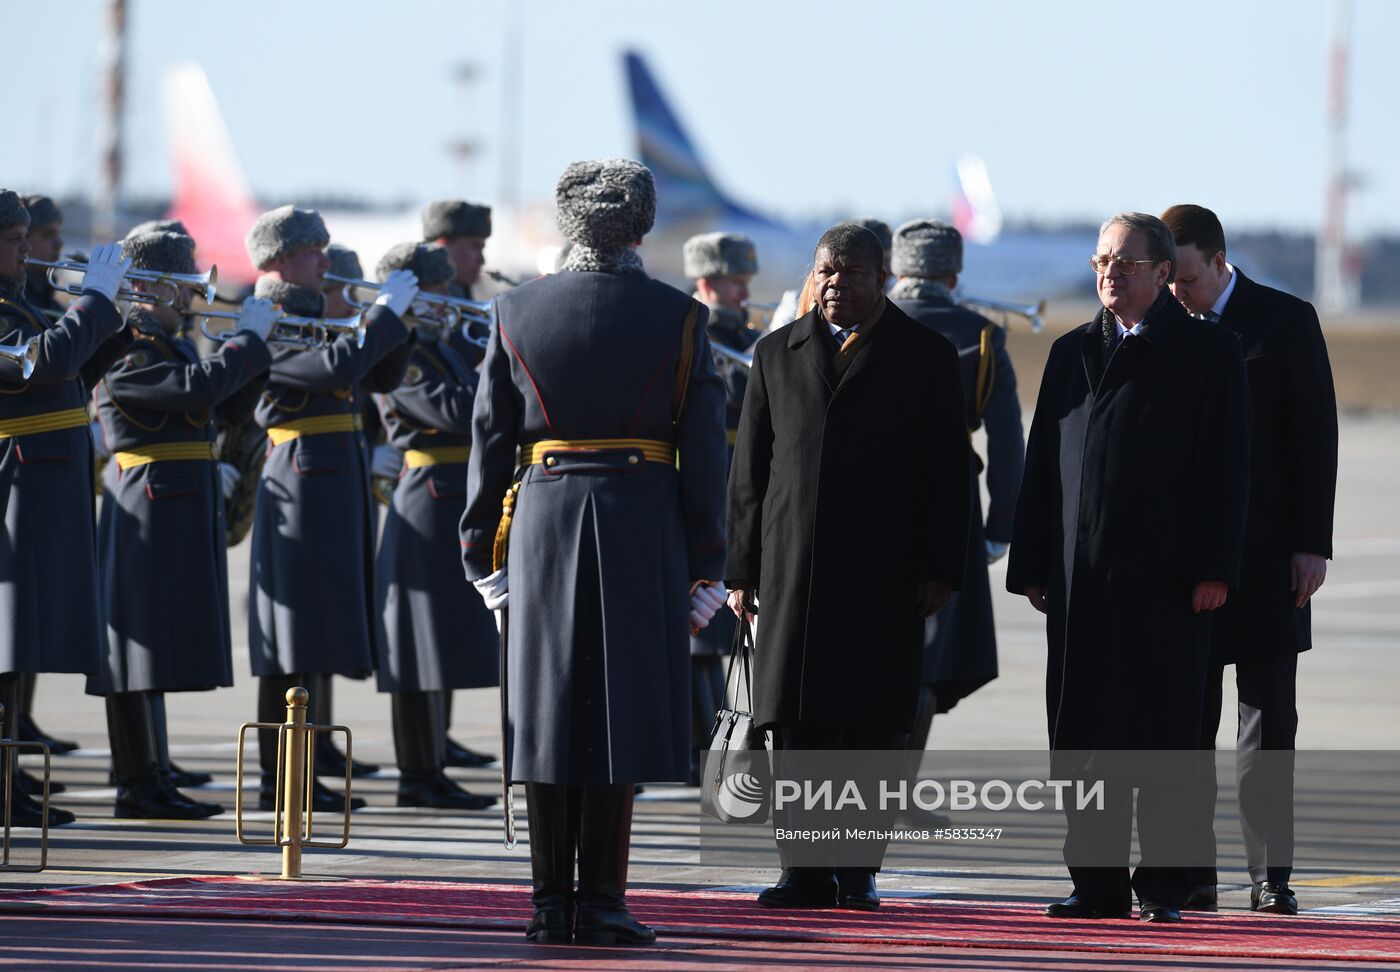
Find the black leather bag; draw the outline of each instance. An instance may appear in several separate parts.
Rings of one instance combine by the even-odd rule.
[[[732,680],[737,661],[742,671],[746,700],[736,701],[735,708],[721,708],[717,713],[702,772],[701,799],[702,812],[725,823],[759,824],[767,820],[771,809],[771,770],[768,757],[766,732],[755,727],[753,722],[751,675],[754,640],[751,622],[741,618],[736,626],[734,641],[726,671],[726,689]]]

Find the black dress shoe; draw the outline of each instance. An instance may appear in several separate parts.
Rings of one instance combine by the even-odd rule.
[[[537,907],[526,929],[526,939],[534,943],[565,945],[573,943],[573,931],[574,915],[572,905],[562,905]]]
[[[313,788],[312,808],[315,813],[342,813],[345,805],[344,796],[331,790],[317,780]],[[271,811],[275,809],[275,784],[265,778],[259,790],[258,809],[264,811]],[[351,812],[366,807],[366,802],[362,797],[352,796],[350,802]]]
[[[456,768],[480,768],[488,766],[497,760],[497,756],[477,752],[459,744],[449,737],[446,742],[446,752],[445,765]]]
[[[80,748],[77,742],[54,738],[43,731],[32,718],[28,712],[22,712],[17,721],[18,739],[21,741],[42,743],[48,746],[51,755],[61,755],[73,752]]]
[[[170,783],[177,788],[192,788],[207,785],[213,781],[213,774],[185,770],[172,762],[168,776]]]
[[[636,920],[624,906],[602,907],[580,904],[577,913],[573,939],[575,945],[616,946],[649,945],[655,943],[656,935],[654,930]]]
[[[757,897],[758,903],[764,907],[787,909],[828,908],[835,907],[838,903],[837,897],[838,887],[834,874],[828,870],[812,868],[785,868],[776,885],[761,892]]]
[[[43,788],[42,779],[17,766],[14,773],[13,782],[14,788],[36,799],[42,798]],[[49,788],[50,795],[66,792],[66,785],[51,778]]]
[[[344,754],[331,743],[330,736],[321,736],[316,745],[315,771],[318,776],[335,777],[344,780],[346,771],[346,760]],[[358,778],[370,776],[378,772],[380,767],[376,764],[351,760],[351,777]]]
[[[1298,905],[1296,897],[1287,885],[1270,882],[1262,882],[1253,884],[1251,891],[1251,910],[1262,913],[1294,916],[1298,914]]]
[[[1118,908],[1106,907],[1087,901],[1076,894],[1061,902],[1049,905],[1044,913],[1048,917],[1066,919],[1131,919],[1131,909],[1128,905]]]
[[[407,773],[400,776],[397,792],[397,805],[401,807],[418,807],[453,810],[481,810],[496,804],[497,798],[493,796],[474,794],[462,788],[440,771],[424,775]]]
[[[1143,901],[1140,906],[1139,915],[1141,921],[1149,923],[1180,923],[1182,919],[1180,910],[1170,906],[1148,901]]]
[[[122,819],[166,819],[189,820],[206,819],[224,811],[221,806],[191,800],[171,787],[163,786],[158,779],[132,786],[119,786],[114,809],[114,817]]]
[[[11,794],[11,827],[30,827],[37,828],[42,826],[44,819],[42,804],[15,788]],[[71,824],[76,820],[75,815],[69,811],[49,805],[47,822],[50,828]]]
[[[844,909],[868,911],[879,910],[880,900],[877,893],[874,873],[863,869],[837,869],[836,876],[838,884],[837,897],[837,906]]]
[[[1182,906],[1182,911],[1218,912],[1218,894],[1216,885],[1200,885],[1191,890]]]

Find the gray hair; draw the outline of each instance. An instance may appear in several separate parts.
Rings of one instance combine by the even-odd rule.
[[[1101,237],[1111,226],[1120,225],[1134,231],[1141,231],[1146,238],[1149,258],[1155,262],[1168,261],[1170,265],[1167,283],[1174,282],[1177,266],[1177,247],[1171,231],[1161,219],[1151,214],[1127,211],[1117,213],[1104,222],[1099,231]]]
[[[824,249],[833,257],[839,256],[848,259],[867,259],[877,272],[883,271],[884,261],[884,249],[878,236],[869,229],[857,223],[841,223],[827,230],[820,238],[815,248],[814,255]]]

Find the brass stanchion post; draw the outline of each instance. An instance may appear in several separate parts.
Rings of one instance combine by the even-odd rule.
[[[304,687],[294,687],[287,692],[286,729],[282,735],[286,740],[285,745],[279,746],[285,759],[281,775],[283,782],[281,806],[285,839],[282,846],[282,879],[296,879],[301,877],[302,844],[309,836],[309,820],[303,819],[303,806],[309,815],[311,801],[306,797],[311,784],[306,773],[307,743],[306,718],[309,693]]]
[[[0,813],[3,826],[0,836],[0,872],[37,872],[46,870],[49,832],[48,817],[51,773],[50,752],[46,744],[34,742],[20,742],[4,734],[6,712],[4,706],[0,704],[0,758],[4,759],[0,767],[0,777],[4,777],[0,789],[0,797],[3,801],[3,809]],[[23,750],[43,754],[44,766],[42,780],[40,859],[37,865],[11,864],[12,794],[14,785],[15,755]]]

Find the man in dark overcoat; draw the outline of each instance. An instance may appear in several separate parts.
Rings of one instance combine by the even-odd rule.
[[[687,780],[690,757],[688,632],[691,614],[701,608],[692,585],[717,580],[723,557],[724,393],[710,354],[703,306],[645,274],[635,247],[653,223],[656,196],[651,171],[630,159],[572,163],[556,188],[558,223],[573,246],[561,272],[523,284],[497,297],[497,314],[475,403],[467,503],[460,535],[465,570],[492,609],[508,606],[507,660],[509,725],[504,755],[507,779],[526,782],[535,911],[526,933],[532,941],[643,945],[656,935],[629,915],[624,898],[635,783]]]
[[[1006,346],[1005,329],[955,302],[953,293],[963,266],[963,239],[955,227],[937,220],[919,219],[902,224],[894,233],[891,262],[898,279],[889,297],[911,317],[947,338],[958,351],[964,406],[964,422],[969,436],[982,427],[987,431],[987,463],[974,454],[970,472],[970,529],[964,586],[926,626],[924,666],[918,716],[910,743],[911,750],[925,750],[934,714],[943,713],[997,676],[997,651],[988,567],[1006,554],[1024,460],[1024,442],[1016,377]],[[985,468],[990,503],[984,522],[977,476]]]
[[[248,299],[233,333],[211,357],[201,360],[194,344],[183,334],[190,293],[179,287],[174,305],[136,303],[126,318],[135,338],[124,356],[104,375],[94,393],[98,419],[113,458],[107,467],[98,538],[106,637],[106,670],[89,680],[89,691],[105,695],[116,788],[115,814],[119,817],[201,819],[223,811],[221,805],[190,800],[172,782],[164,720],[163,692],[205,690],[233,685],[222,474],[214,460],[216,425],[223,420],[239,422],[250,416],[271,358],[264,340],[277,313],[269,301]],[[139,269],[175,274],[195,274],[194,239],[177,233],[157,232],[125,238],[121,248]],[[131,285],[158,300],[170,298],[170,288],[137,281]]]
[[[1331,550],[1338,447],[1336,398],[1327,350],[1316,312],[1308,302],[1257,283],[1226,261],[1225,235],[1216,214],[1198,205],[1175,205],[1162,215],[1178,247],[1179,269],[1171,290],[1188,312],[1206,321],[1217,322],[1240,339],[1249,386],[1251,434],[1251,486],[1240,588],[1210,620],[1211,662],[1200,739],[1202,750],[1214,750],[1221,717],[1223,666],[1234,664],[1238,691],[1237,749],[1242,821],[1250,854],[1251,908],[1267,913],[1296,914],[1297,901],[1288,885],[1291,868],[1292,772],[1290,758],[1251,756],[1262,751],[1293,751],[1297,726],[1296,686],[1298,654],[1312,647],[1310,598],[1323,583]],[[1194,876],[1189,908],[1217,909],[1217,877],[1212,860]],[[1213,851],[1214,775],[1196,812],[1201,846]]]
[[[1197,747],[1208,660],[1203,613],[1217,609],[1238,582],[1248,488],[1248,402],[1238,341],[1228,332],[1191,319],[1166,289],[1176,269],[1176,250],[1169,231],[1155,216],[1122,212],[1103,225],[1093,259],[1103,309],[1093,320],[1056,340],[1049,355],[1033,419],[1011,547],[1007,586],[1048,616],[1047,724],[1051,751],[1184,750]],[[1188,890],[1186,866],[1161,866],[1155,855],[1190,813],[1189,800],[1169,780],[1142,778],[1136,807],[1145,864],[1129,876],[1128,867],[1082,867],[1081,849],[1096,837],[1129,854],[1132,824],[1132,790],[1113,789],[1104,815],[1069,814],[1065,854],[1075,894],[1047,911],[1054,918],[1128,917],[1135,890],[1144,921],[1177,921]]]
[[[883,249],[874,233],[853,223],[829,229],[816,246],[814,272],[818,301],[812,311],[757,343],[730,475],[726,580],[736,614],[757,599],[761,608],[754,676],[754,720],[772,731],[775,750],[903,750],[914,717],[923,651],[924,619],[937,612],[964,581],[969,514],[969,456],[956,351],[946,339],[910,318],[884,296]],[[766,906],[876,908],[875,867],[833,869],[785,867],[779,883],[758,897]]]
[[[5,708],[0,737],[11,737],[19,708],[21,675],[42,672],[99,674],[103,655],[93,496],[93,448],[86,407],[89,389],[130,341],[119,332],[124,324],[113,302],[129,264],[115,244],[95,248],[82,282],[82,293],[55,322],[25,298],[28,214],[16,193],[0,189],[0,344],[18,348],[36,340],[32,374],[24,378],[20,358],[0,357],[0,587],[0,704]],[[17,826],[38,826],[44,820],[41,806],[16,785],[11,790],[11,823]],[[73,822],[70,812],[51,806],[47,819],[51,826]]]
[[[720,346],[747,355],[761,333],[748,325],[747,308],[749,282],[759,269],[754,242],[744,234],[718,232],[695,235],[686,241],[683,248],[684,274],[694,282],[693,297],[709,310],[707,329],[712,347]],[[725,658],[731,649],[737,621],[731,612],[721,611],[691,637],[692,690],[692,739],[697,754],[691,780],[698,785],[699,755],[708,748],[710,732],[718,709],[726,703]],[[748,368],[716,352],[716,366],[726,386],[725,427],[731,452],[735,441],[748,377]]]
[[[374,669],[373,513],[371,509],[368,448],[362,433],[361,396],[367,392],[392,390],[402,380],[410,351],[410,335],[401,318],[417,294],[417,283],[409,271],[397,271],[384,281],[374,305],[367,312],[367,333],[362,347],[347,332],[318,347],[280,349],[274,354],[268,384],[254,415],[271,440],[256,502],[251,557],[249,640],[253,674],[259,677],[259,722],[281,722],[285,716],[285,691],[313,676],[332,675],[365,678]],[[316,318],[324,314],[323,291],[328,233],[318,212],[285,206],[261,215],[245,240],[253,264],[264,273],[255,284],[255,295],[274,301],[288,314]],[[262,780],[260,808],[273,809],[276,766],[276,733],[260,732]],[[316,809],[337,810],[343,802],[318,782]]]
[[[465,499],[473,399],[479,378],[445,341],[449,321],[429,316],[429,309],[411,308],[405,319],[417,336],[403,384],[376,397],[389,446],[403,457],[403,467],[385,517],[375,569],[376,615],[379,626],[377,675],[379,690],[392,693],[392,716],[399,775],[397,805],[469,810],[489,807],[496,798],[467,792],[446,776],[446,696],[454,689],[498,685],[498,633],[492,616],[461,572],[457,529]],[[443,294],[454,272],[446,250],[438,244],[411,242],[390,248],[376,269],[380,280],[399,269],[413,272],[423,292]]]

